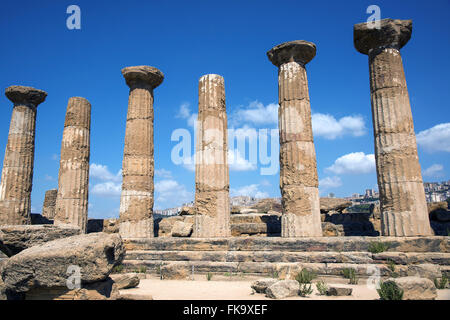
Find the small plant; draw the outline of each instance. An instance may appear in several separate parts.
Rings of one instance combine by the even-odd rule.
[[[296,276],[295,279],[296,280],[300,283],[298,284],[311,284],[311,281],[316,277],[315,273],[312,272],[306,269],[302,269]]]
[[[316,283],[316,287],[319,293],[319,295],[326,295],[328,288],[327,284],[322,280],[321,280]]]
[[[309,283],[300,283],[300,287],[299,294],[300,296],[305,297],[311,294],[312,294],[313,290],[311,284]]]
[[[124,270],[124,266],[122,265],[117,265],[113,267],[112,272],[113,273],[122,273]]]
[[[387,263],[387,265],[391,272],[395,272],[396,263],[393,260],[389,259]]]
[[[379,295],[381,300],[402,300],[404,291],[398,287],[398,286],[395,282],[391,281],[385,281],[387,282],[382,282],[380,283],[380,287],[377,291]]]
[[[390,243],[376,242],[371,242],[368,248],[368,251],[372,253],[379,253],[387,251],[390,247]]]
[[[140,266],[139,269],[139,273],[147,273],[147,268],[144,266]]]
[[[279,272],[275,270],[274,270],[271,275],[272,278],[277,279],[279,278]]]
[[[434,279],[434,283],[437,289],[443,290],[441,289],[446,289],[448,283],[448,279],[444,274],[441,279],[436,278]]]
[[[356,270],[352,268],[345,268],[342,270],[342,274],[344,278],[349,279],[349,284],[358,284],[358,279],[356,274]]]
[[[231,277],[232,275],[232,273],[230,272],[226,272],[224,275],[228,277]]]
[[[210,272],[209,271],[206,275],[206,277],[207,281],[211,281],[212,277],[213,279],[213,274]]]

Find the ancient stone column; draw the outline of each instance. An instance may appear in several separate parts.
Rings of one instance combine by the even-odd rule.
[[[90,133],[91,105],[85,98],[77,97],[73,97],[69,99],[66,114],[62,142],[57,195],[54,220],[54,225],[66,225],[79,227],[85,234],[87,229],[88,209],[89,167],[90,151]]]
[[[11,86],[6,89],[5,94],[14,104],[5,154],[0,187],[0,225],[17,225],[30,224],[31,198],[34,160],[35,140],[35,130],[36,114],[38,105],[44,101],[47,95],[46,92],[29,87],[19,86]]]
[[[122,72],[127,84],[130,88],[126,128],[123,164],[123,180],[120,207],[120,217],[119,232],[123,238],[149,238],[154,236],[153,228],[154,178],[153,118],[154,120],[153,105],[154,99],[153,90],[162,83],[164,76],[160,70],[149,66],[125,67]]]
[[[231,233],[230,224],[229,179],[229,171],[227,157],[227,122],[224,81],[223,77],[213,74],[209,74],[201,77],[199,81],[199,106],[197,126],[196,163],[195,167],[196,171],[195,180],[196,184],[195,203],[195,214],[193,237],[203,238],[218,237],[229,237]]]
[[[271,49],[267,54],[270,61],[279,68],[278,72],[279,92],[279,128],[280,150],[280,184],[283,211],[282,220],[282,237],[309,237],[322,236],[316,157],[312,131],[311,114],[307,77],[305,65],[313,59],[317,50],[313,43],[300,40],[280,44]]]
[[[42,210],[42,216],[47,218],[48,219],[54,219],[56,202],[57,194],[57,189],[53,189],[46,191]]]
[[[354,25],[354,44],[358,51],[369,56],[370,85],[375,143],[375,157],[381,207],[382,234],[388,236],[405,236],[432,235],[428,214],[418,155],[411,110],[400,50],[410,39],[412,31],[412,20],[399,20],[385,19],[380,21],[380,28],[372,28],[371,24],[365,23]]]

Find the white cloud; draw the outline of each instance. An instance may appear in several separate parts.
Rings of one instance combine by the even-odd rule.
[[[259,190],[259,184],[254,184],[250,185],[244,186],[243,187],[236,189],[231,188],[230,193],[231,196],[247,196],[257,198],[269,198],[269,193],[265,192]]]
[[[338,120],[333,116],[328,114],[314,113],[312,115],[312,124],[313,132],[315,137],[322,137],[326,139],[333,140],[337,138],[341,137],[345,135],[349,135],[357,137],[364,135],[366,132],[365,124],[362,116],[349,116],[343,117]]]
[[[156,177],[167,178],[172,178],[172,174],[171,171],[163,169],[158,169],[156,170],[155,171],[155,175]]]
[[[188,126],[192,127],[195,131],[197,126],[197,122],[198,114],[196,113],[191,114],[187,119],[187,122]]]
[[[340,178],[341,177],[334,176],[332,177],[327,177],[319,181],[319,187],[324,189],[335,188],[342,186],[342,182]]]
[[[443,123],[435,126],[429,129],[422,131],[417,134],[417,142],[420,147],[429,152],[442,151],[446,152],[450,152],[450,123]]]
[[[237,149],[233,150],[228,150],[228,158],[229,170],[232,171],[249,171],[256,170],[257,168],[256,164],[253,164],[244,158]]]
[[[94,163],[90,165],[90,177],[98,179],[102,181],[107,181],[120,182],[122,179],[122,171],[120,170],[115,174],[111,173],[106,165],[103,165]]]
[[[155,208],[166,208],[175,207],[183,204],[184,203],[189,202],[193,200],[193,194],[187,190],[186,190],[185,186],[180,184],[176,181],[172,179],[165,179],[155,183],[155,189],[156,199]]]
[[[54,181],[55,179],[55,178],[47,174],[45,174],[45,177],[44,177],[46,181]]]
[[[108,182],[98,183],[100,184],[95,184],[92,188],[90,192],[91,194],[103,197],[119,197],[121,193],[121,183],[117,183],[109,181]]]
[[[272,103],[265,106],[261,102],[257,101],[252,101],[247,107],[242,107],[235,112],[232,116],[233,122],[236,123],[249,122],[257,125],[270,124],[278,124],[278,104]]]
[[[52,154],[51,159],[56,161],[57,160],[59,159],[59,156],[56,154]]]
[[[178,112],[176,116],[178,118],[186,119],[189,118],[190,114],[190,104],[185,102],[181,104]]]
[[[439,164],[433,164],[422,172],[424,176],[433,177],[439,177],[443,176],[444,170],[444,169],[443,165]]]
[[[369,173],[375,171],[375,158],[373,154],[369,154],[367,155],[362,152],[355,152],[340,157],[335,161],[333,165],[324,170],[332,172],[336,174],[360,174]]]

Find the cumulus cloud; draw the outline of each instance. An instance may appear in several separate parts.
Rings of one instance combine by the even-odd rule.
[[[111,173],[106,165],[103,165],[94,163],[90,165],[90,177],[98,179],[103,181],[107,181],[120,182],[122,179],[122,171],[120,170],[115,174]]]
[[[180,184],[176,181],[172,179],[165,179],[155,183],[155,191],[156,199],[155,208],[167,208],[179,206],[184,203],[189,202],[193,200],[193,194],[186,189],[185,186]]]
[[[416,137],[418,145],[428,152],[438,152],[436,151],[450,152],[450,123],[443,123],[435,126],[429,129],[419,132]]]
[[[257,101],[250,102],[248,106],[240,107],[232,116],[232,122],[236,124],[245,122],[250,123],[257,125],[272,124],[278,124],[278,104],[272,103],[265,106],[264,104],[256,100]]]
[[[338,120],[333,116],[328,114],[314,113],[312,116],[312,125],[314,136],[324,138],[329,140],[333,140],[337,138],[341,137],[345,135],[350,135],[356,137],[363,136],[366,132],[365,124],[363,117],[358,115],[354,116],[349,116],[343,117]]]
[[[333,165],[325,169],[327,171],[332,172],[336,174],[360,174],[369,173],[375,171],[375,159],[374,154],[369,154],[367,155],[362,152],[355,152],[340,157],[335,161]]]
[[[178,112],[176,115],[177,119],[178,118],[186,119],[189,118],[190,114],[190,104],[186,102],[181,104]]]
[[[259,189],[260,185],[258,184],[251,184],[253,185],[249,185],[241,187],[237,189],[230,188],[230,195],[233,196],[247,196],[257,198],[268,198],[269,194],[260,190]]]
[[[232,171],[250,171],[255,170],[257,169],[257,165],[252,163],[243,157],[240,152],[236,149],[234,150],[228,150],[228,159],[229,169]]]
[[[91,190],[90,192],[91,194],[103,197],[120,197],[121,193],[121,183],[117,183],[110,181],[106,182],[100,183],[94,185]]]
[[[155,175],[156,177],[167,178],[172,178],[172,174],[171,171],[163,169],[156,169],[155,171]]]
[[[444,170],[444,169],[443,165],[439,164],[433,164],[428,168],[422,171],[422,172],[424,176],[433,177],[439,177],[443,176]]]
[[[323,179],[319,180],[319,187],[323,189],[337,188],[341,186],[342,186],[342,182],[340,178],[341,177],[334,176],[332,177],[327,177]]]

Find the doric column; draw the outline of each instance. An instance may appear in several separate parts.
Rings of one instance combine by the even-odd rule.
[[[311,120],[311,113],[306,70],[304,66],[314,58],[316,51],[315,45],[310,42],[299,40],[281,44],[271,49],[267,54],[270,61],[279,68],[278,74],[279,88],[279,121],[280,155],[280,183],[283,213],[282,220],[282,237],[307,237],[322,236],[316,159]]]
[[[37,106],[45,100],[47,93],[30,87],[18,86],[11,86],[6,89],[5,94],[14,104],[10,126],[8,140],[4,158],[0,189],[0,225],[17,225],[30,224],[31,198],[34,160],[35,140],[35,127]]]
[[[196,184],[195,203],[195,209],[196,213],[194,225],[193,237],[203,238],[214,237],[229,237],[231,233],[230,228],[229,178],[229,171],[227,157],[227,122],[224,81],[223,77],[213,74],[209,74],[201,77],[199,81],[199,106],[197,128],[197,139],[195,165],[196,173],[195,180]]]
[[[90,133],[91,105],[85,98],[77,97],[73,97],[69,99],[66,114],[62,142],[57,196],[55,210],[54,225],[67,225],[79,227],[86,234],[88,213],[89,164],[90,154]]]
[[[127,84],[130,88],[126,128],[123,164],[123,180],[120,207],[120,219],[119,232],[123,238],[149,238],[154,236],[153,227],[153,216],[152,212],[154,200],[154,156],[153,133],[153,103],[154,99],[153,90],[162,83],[164,76],[160,70],[149,66],[125,67],[122,72]]]
[[[369,63],[371,98],[375,144],[375,152],[377,175],[380,196],[381,210],[382,234],[388,236],[405,236],[432,235],[428,214],[418,155],[411,110],[400,50],[410,39],[412,31],[412,20],[399,20],[385,19],[380,21],[380,28],[372,28],[371,24],[365,23],[354,25],[354,44],[358,51],[369,56]]]
[[[43,205],[42,210],[42,216],[47,218],[48,219],[54,219],[55,214],[55,210],[57,194],[57,189],[51,189],[46,191]]]

